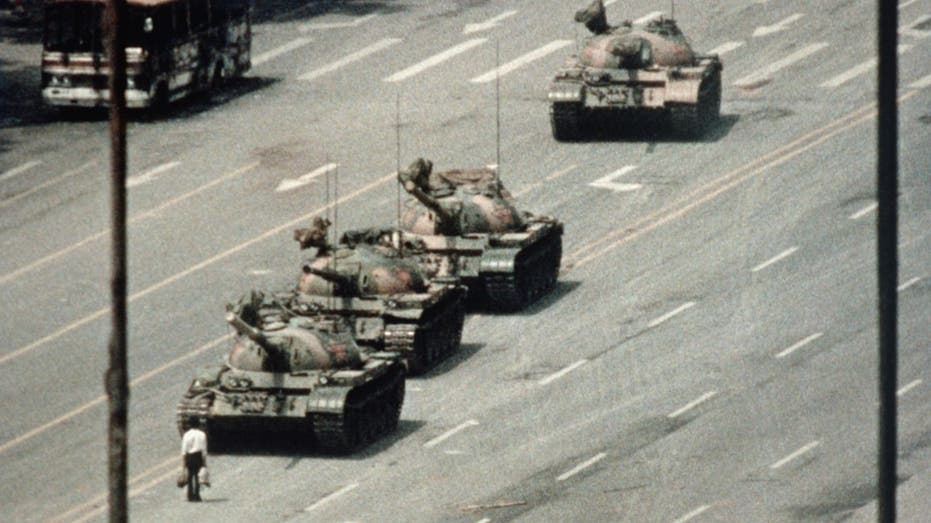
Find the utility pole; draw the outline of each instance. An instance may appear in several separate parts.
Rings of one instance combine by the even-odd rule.
[[[877,195],[878,207],[877,230],[878,314],[879,336],[879,383],[878,484],[878,522],[892,523],[896,520],[897,440],[897,295],[898,273],[897,239],[898,235],[897,163],[897,41],[898,11],[897,2],[889,0],[878,0],[878,42]]]
[[[129,392],[127,370],[127,299],[126,176],[127,168],[125,110],[126,65],[123,21],[126,10],[126,0],[107,0],[105,12],[109,74],[111,158],[111,236],[112,264],[111,290],[112,300],[112,331],[109,346],[109,366],[104,376],[106,393],[108,397],[108,450],[109,522],[114,523],[125,523],[128,519],[127,485],[128,437],[127,417]]]

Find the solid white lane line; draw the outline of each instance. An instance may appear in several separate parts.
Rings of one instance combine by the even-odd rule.
[[[312,80],[335,71],[345,66],[360,60],[387,48],[402,42],[403,40],[399,38],[387,38],[381,40],[358,51],[352,53],[336,61],[315,70],[313,70],[298,77],[299,80],[308,81]]]
[[[718,393],[715,391],[711,391],[704,394],[698,398],[687,404],[681,408],[667,415],[668,418],[672,419],[677,417],[692,409],[714,397]]]
[[[654,19],[658,18],[664,14],[660,11],[654,11],[634,20],[632,23],[638,25],[647,23]]]
[[[463,34],[470,34],[476,32],[484,31],[495,27],[502,21],[518,13],[518,11],[514,10],[510,10],[502,13],[483,22],[477,23],[471,23],[464,25]]]
[[[696,302],[687,302],[682,305],[671,311],[649,322],[648,325],[649,328],[655,327],[663,323],[686,310],[694,306]]]
[[[358,482],[349,484],[326,496],[304,509],[304,512],[310,512],[331,501],[353,490],[359,486]]]
[[[757,27],[752,34],[753,37],[760,37],[765,36],[788,29],[787,27],[805,16],[800,13],[796,13],[784,19],[771,25]]]
[[[562,169],[557,171],[551,174],[545,178],[545,181],[551,181],[556,179],[576,169],[578,165],[574,164]]]
[[[274,191],[279,192],[286,192],[306,185],[310,183],[316,178],[338,167],[338,164],[334,163],[328,163],[314,170],[295,179],[285,179],[281,181]]]
[[[92,160],[71,171],[68,171],[57,177],[42,183],[23,192],[14,195],[9,198],[0,201],[0,208],[10,204],[18,200],[64,180],[82,172],[97,164],[97,160]]]
[[[835,88],[853,79],[874,69],[878,61],[874,58],[853,67],[822,83],[819,87],[826,88]],[[903,44],[898,45],[898,54],[902,54],[912,48],[912,45]]]
[[[751,272],[758,272],[790,256],[796,252],[800,247],[794,246],[778,254],[772,258],[762,263],[751,269]]]
[[[878,202],[873,202],[865,207],[850,215],[848,219],[852,220],[856,220],[874,211],[878,208]]]
[[[256,67],[277,57],[283,54],[290,52],[308,44],[314,40],[312,38],[302,37],[298,37],[291,41],[269,51],[254,56],[251,61],[252,67]]]
[[[820,441],[814,441],[804,446],[782,459],[770,465],[770,468],[774,470],[778,469],[790,462],[820,445]]]
[[[900,389],[896,393],[898,397],[901,397],[922,383],[922,379],[917,379],[904,386]]]
[[[823,336],[823,332],[817,332],[799,341],[791,346],[776,354],[776,358],[782,358],[789,355],[799,349]]]
[[[615,192],[629,192],[641,189],[643,184],[633,183],[622,183],[613,181],[636,169],[637,165],[626,165],[619,169],[590,183],[589,186],[611,190]]]
[[[537,49],[527,53],[513,60],[474,78],[469,81],[473,83],[484,83],[492,81],[536,60],[540,59],[556,51],[572,44],[573,40],[556,40]]]
[[[785,68],[815,53],[828,46],[828,44],[824,42],[810,44],[783,58],[770,63],[761,69],[737,80],[734,85],[738,87],[749,87],[761,81],[772,79],[772,75]]]
[[[901,9],[917,2],[917,0],[908,0],[903,2],[898,5],[898,9]]]
[[[914,277],[909,280],[901,284],[897,288],[897,292],[901,292],[907,289],[920,281],[922,279],[919,277]]]
[[[297,29],[301,32],[306,32],[314,30],[323,30],[355,27],[375,18],[379,15],[373,13],[356,19],[351,21],[343,22],[315,23],[302,25]]]
[[[711,508],[707,505],[703,505],[683,516],[674,521],[674,523],[685,523],[691,520],[705,512]]]
[[[585,364],[589,362],[587,359],[581,359],[562,369],[538,381],[538,385],[546,385],[562,377]]]
[[[558,481],[563,481],[575,475],[606,457],[606,453],[602,452],[593,457],[588,460],[579,464],[575,467],[568,471],[560,475],[555,479]]]
[[[438,65],[452,58],[486,42],[487,38],[477,38],[468,40],[434,55],[422,61],[383,79],[387,82],[399,82],[416,75],[428,69]]]
[[[147,183],[156,179],[160,175],[181,165],[181,162],[173,161],[158,166],[138,175],[127,177],[125,184],[126,188],[132,188]]]
[[[10,179],[39,165],[43,162],[39,160],[34,160],[25,163],[0,174],[0,181],[4,181]]]
[[[461,431],[470,427],[479,425],[478,420],[470,419],[436,437],[424,444],[424,448],[431,448],[435,446]]]
[[[931,74],[930,74],[908,85],[909,88],[914,89],[922,89],[931,86]]]
[[[715,54],[722,55],[737,49],[744,45],[745,42],[741,41],[730,41],[721,44],[708,52],[708,54]]]

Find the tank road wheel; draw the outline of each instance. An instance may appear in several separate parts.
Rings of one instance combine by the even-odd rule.
[[[696,104],[670,104],[670,119],[674,131],[688,138],[697,138],[718,120],[720,114],[721,92],[721,81],[720,72],[716,71],[704,79],[699,89],[698,98]]]
[[[576,141],[581,138],[583,129],[582,112],[582,106],[578,103],[561,103],[552,103],[550,110],[551,124],[553,136],[557,141]]]

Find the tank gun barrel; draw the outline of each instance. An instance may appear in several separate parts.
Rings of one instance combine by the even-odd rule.
[[[226,316],[226,320],[238,333],[247,337],[265,349],[270,352],[278,352],[276,347],[271,344],[266,336],[258,329],[247,324],[240,316],[233,312],[228,312]]]
[[[310,263],[304,265],[304,272],[315,275],[335,285],[335,287],[343,292],[348,292],[353,295],[359,291],[356,278],[351,275],[334,270],[330,267],[324,268],[313,267]]]

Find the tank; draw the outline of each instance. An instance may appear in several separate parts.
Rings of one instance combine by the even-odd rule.
[[[350,325],[341,317],[295,315],[261,292],[253,292],[228,308],[226,320],[235,330],[232,346],[224,364],[203,369],[195,377],[177,406],[177,426],[182,434],[194,420],[204,421],[211,443],[222,446],[235,436],[261,439],[274,433],[285,433],[327,451],[350,452],[396,429],[404,397],[405,367],[395,354],[367,351],[355,341]]]
[[[401,220],[401,227],[409,244],[415,245],[422,251],[421,262],[429,278],[457,278],[468,286],[471,304],[491,310],[512,311],[523,309],[553,288],[557,279],[561,261],[563,224],[555,218],[535,215],[517,209],[513,197],[503,186],[495,169],[487,168],[433,172],[431,161],[419,159],[398,174],[399,181],[412,198],[405,202]]]
[[[580,54],[572,56],[556,74],[548,90],[552,132],[555,139],[561,141],[577,140],[584,135],[587,120],[595,114],[626,114],[638,117],[654,114],[666,117],[673,130],[687,137],[697,137],[719,118],[721,95],[721,62],[716,54],[697,54],[672,18],[659,17],[638,25],[627,20],[617,27],[608,25],[602,1],[598,0],[576,13],[575,20],[584,24],[593,35],[585,40]]]
[[[422,374],[459,348],[465,319],[467,288],[454,280],[427,279],[414,251],[399,245],[391,239],[397,232],[390,229],[364,229],[345,232],[335,247],[326,243],[328,221],[318,217],[311,228],[295,230],[295,238],[304,249],[317,247],[316,255],[303,263],[297,290],[288,300],[294,311],[305,311],[310,314],[334,314],[346,318],[352,325],[358,343],[372,350],[396,353],[405,361],[411,374]]]

